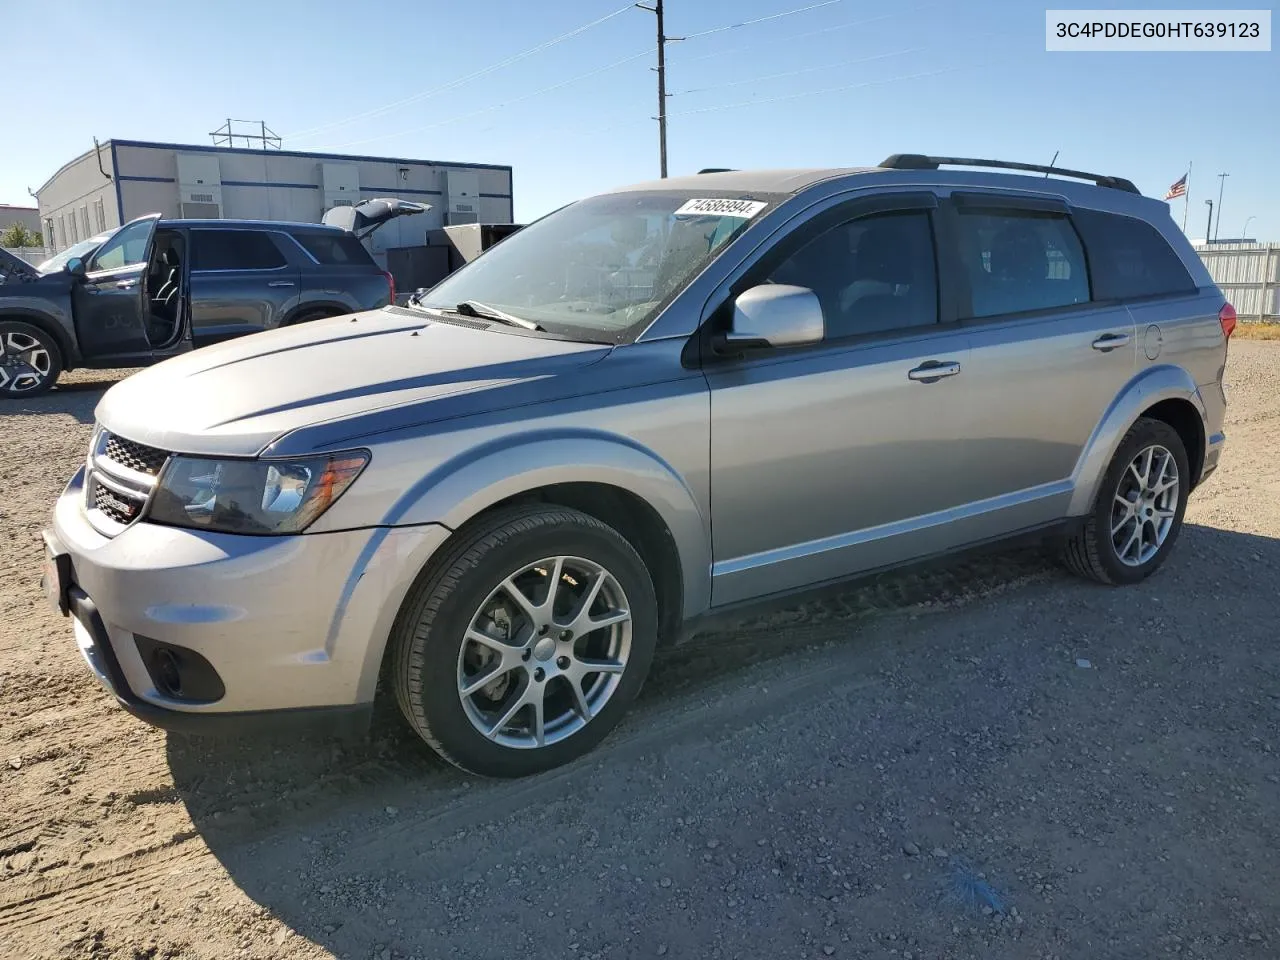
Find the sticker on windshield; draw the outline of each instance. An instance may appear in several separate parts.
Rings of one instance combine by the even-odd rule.
[[[750,219],[756,215],[767,206],[768,202],[722,198],[690,199],[674,212],[674,216],[687,215],[714,215]]]

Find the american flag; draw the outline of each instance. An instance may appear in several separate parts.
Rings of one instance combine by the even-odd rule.
[[[1187,174],[1184,174],[1181,178],[1171,185],[1164,199],[1168,201],[1184,196],[1186,191]]]

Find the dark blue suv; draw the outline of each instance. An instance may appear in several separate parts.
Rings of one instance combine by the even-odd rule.
[[[61,269],[46,274],[11,257],[0,264],[0,398],[31,396],[50,389],[64,369],[144,366],[206,344],[277,327],[384,306],[395,301],[394,278],[378,266],[360,240],[393,217],[424,212],[427,206],[398,200],[380,199],[329,211],[323,224],[233,220],[164,220],[156,213],[124,224],[87,256],[69,258]]]

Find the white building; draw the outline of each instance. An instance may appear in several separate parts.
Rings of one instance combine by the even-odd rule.
[[[497,165],[144,142],[111,139],[67,163],[36,191],[46,246],[56,251],[150,212],[169,218],[221,218],[318,222],[329,208],[376,197],[394,197],[432,205],[426,214],[395,219],[374,233],[369,243],[376,257],[390,248],[425,245],[428,232],[447,225],[478,222],[507,223],[513,222],[512,167]]]

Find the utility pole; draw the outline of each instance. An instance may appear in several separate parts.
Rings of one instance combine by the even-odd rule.
[[[1219,174],[1220,184],[1220,191],[1218,205],[1218,217],[1215,229],[1214,238],[1216,241],[1220,225],[1222,204],[1223,190],[1225,183],[1225,179],[1231,174],[1223,172]]]
[[[1213,209],[1214,203],[1211,199],[1206,199],[1205,202],[1208,206],[1208,221],[1206,229],[1206,245],[1212,242]]]
[[[635,3],[636,7],[656,14],[657,37],[658,116],[654,118],[658,123],[659,131],[660,177],[665,179],[668,175],[667,154],[667,120],[666,101],[668,97],[665,82],[665,46],[668,41],[676,41],[683,38],[666,36],[664,28],[664,7],[663,0],[654,0],[654,4],[650,6],[642,3]]]

